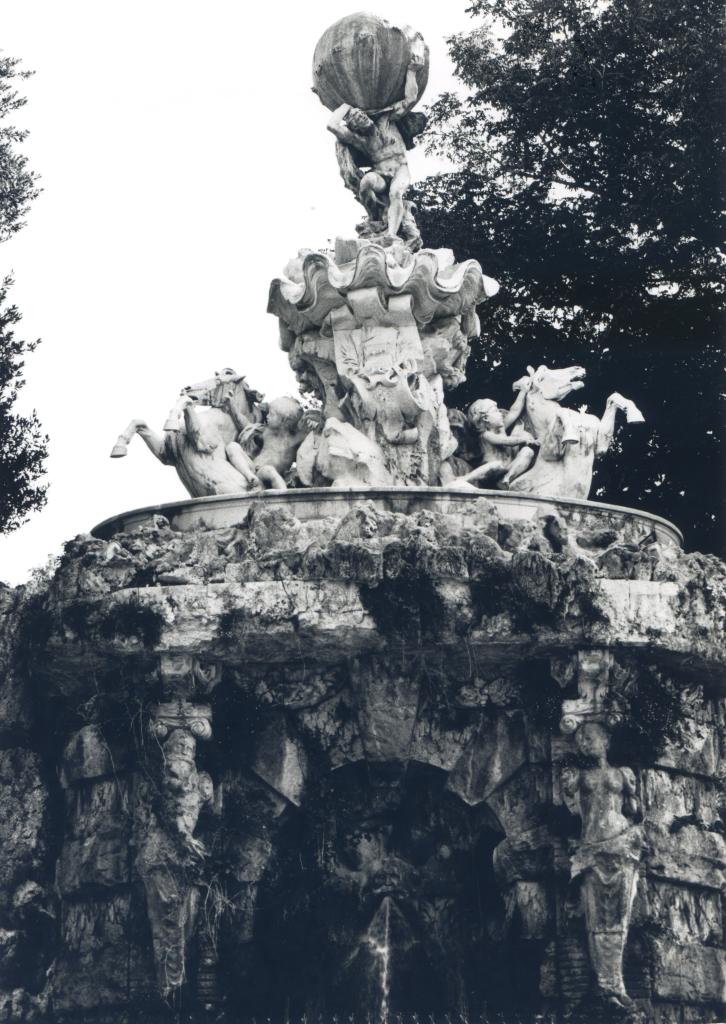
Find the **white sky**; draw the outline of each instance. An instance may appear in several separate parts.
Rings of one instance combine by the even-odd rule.
[[[32,207],[25,229],[0,248],[0,274],[13,270],[17,282],[10,295],[24,315],[18,333],[44,342],[28,359],[20,409],[35,407],[50,438],[48,505],[18,531],[0,540],[0,579],[14,584],[60,549],[63,541],[126,509],[184,498],[184,490],[173,469],[161,466],[137,437],[126,459],[110,460],[111,446],[132,417],[142,417],[160,428],[180,388],[231,365],[270,398],[295,390],[294,378],[278,345],[277,320],[266,313],[268,285],[300,247],[326,246],[337,234],[352,236],[362,211],[340,181],[325,110],[310,89],[313,46],[330,23],[358,8],[353,4],[321,0],[242,3],[238,0],[2,0],[2,49],[37,73],[20,87],[29,100],[15,121],[32,132],[23,147],[45,190]],[[422,32],[431,50],[431,73],[424,103],[455,84],[444,38],[471,25],[464,0],[445,4],[389,0],[367,9],[397,23],[410,23]],[[416,149],[409,160],[415,181],[441,166]]]

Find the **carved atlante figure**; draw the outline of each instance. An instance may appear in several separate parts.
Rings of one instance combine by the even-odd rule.
[[[610,767],[607,758],[609,739],[606,729],[599,722],[588,722],[578,728],[575,739],[579,752],[592,762],[592,766],[567,771],[563,778],[563,792],[568,808],[582,819],[582,833],[571,860],[571,880],[580,886],[580,906],[584,912],[591,961],[600,994],[615,1006],[628,1009],[632,1003],[626,992],[623,977],[623,956],[637,883],[639,862],[643,844],[642,827],[634,822],[639,810],[632,769]]]
[[[328,129],[338,138],[337,154],[342,176],[347,186],[356,193],[372,222],[384,221],[386,228],[385,241],[391,242],[400,235],[406,238],[413,248],[419,248],[422,242],[409,206],[404,205],[404,194],[410,183],[410,175],[406,155],[407,145],[411,145],[413,136],[423,130],[425,123],[422,115],[405,126],[400,123],[417,101],[419,94],[418,73],[424,64],[422,39],[418,47],[412,46],[403,99],[380,110],[365,111],[345,103],[339,106],[328,123]],[[361,168],[369,166],[365,174]]]
[[[154,949],[154,957],[160,991],[165,998],[181,986],[185,978],[188,946],[195,930],[199,907],[199,880],[206,852],[204,844],[195,834],[201,811],[212,804],[214,791],[211,776],[196,767],[196,741],[210,739],[210,709],[181,702],[159,705],[151,725],[151,732],[157,743],[156,778],[157,800],[150,809],[138,842],[136,868],[144,884]]]

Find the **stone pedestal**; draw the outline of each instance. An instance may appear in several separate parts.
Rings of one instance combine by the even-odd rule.
[[[110,1022],[145,1020],[331,1020],[418,1014],[420,1019],[503,1019],[701,1021],[724,1019],[726,964],[723,924],[724,567],[714,558],[685,554],[671,525],[628,510],[502,494],[407,487],[366,493],[326,490],[205,499],[127,514],[72,542],[46,592],[5,599],[6,625],[18,640],[4,651],[6,724],[0,798],[10,829],[0,890],[0,970],[8,1019]],[[25,814],[18,809],[18,777],[28,795]]]

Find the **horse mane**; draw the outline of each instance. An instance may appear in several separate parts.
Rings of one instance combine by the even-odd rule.
[[[264,398],[264,394],[260,392],[248,385],[244,376],[240,377],[240,384],[251,407],[262,402]]]

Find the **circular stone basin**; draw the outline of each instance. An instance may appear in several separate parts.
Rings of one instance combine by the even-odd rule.
[[[371,489],[342,490],[329,488],[310,488],[294,490],[273,490],[196,498],[146,507],[126,512],[103,521],[90,531],[98,538],[107,539],[120,532],[127,532],[149,523],[158,515],[164,516],[175,531],[188,532],[203,529],[220,529],[241,525],[251,510],[262,508],[273,510],[289,509],[299,520],[314,520],[329,517],[342,518],[357,505],[368,501],[379,511],[410,514],[423,510],[445,514],[454,520],[469,516],[478,503],[489,503],[495,507],[501,521],[518,522],[556,514],[573,530],[593,530],[614,529],[625,542],[638,543],[650,537],[662,545],[679,551],[683,545],[683,536],[671,522],[652,514],[624,507],[582,500],[536,496],[494,490],[466,491],[441,487],[382,487]]]

